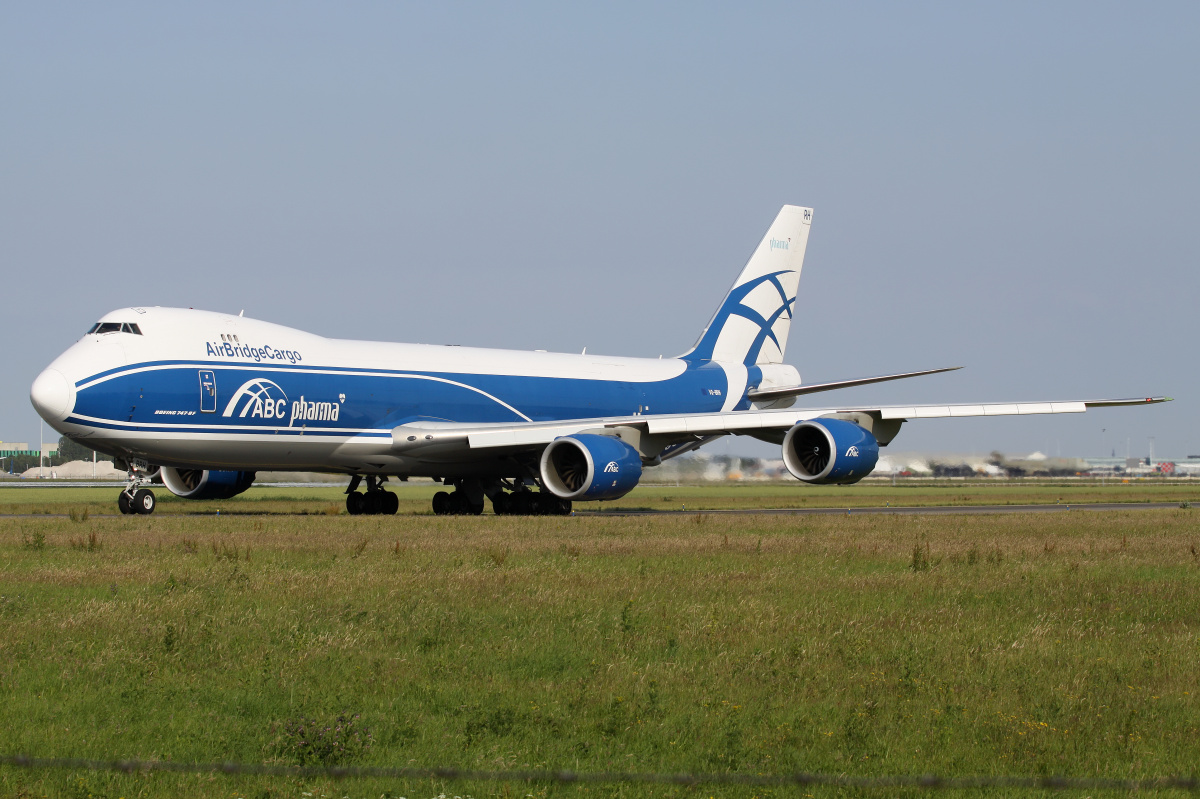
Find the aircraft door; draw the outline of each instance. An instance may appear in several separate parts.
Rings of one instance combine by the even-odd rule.
[[[216,385],[214,372],[210,370],[202,370],[199,372],[200,390],[200,409],[202,413],[214,413],[216,410]]]

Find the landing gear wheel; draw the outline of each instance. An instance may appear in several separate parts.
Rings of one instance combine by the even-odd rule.
[[[381,492],[381,513],[388,515],[393,515],[397,513],[399,505],[398,495],[390,492]]]
[[[380,513],[381,507],[381,503],[380,492],[376,491],[370,491],[363,496],[362,507],[362,512],[366,515],[376,515]]]
[[[516,515],[531,515],[533,504],[533,493],[529,491],[517,491],[512,494],[509,501],[509,513]]]
[[[492,499],[492,504],[493,510],[496,515],[507,515],[511,513],[511,495],[504,492],[498,492]]]
[[[435,515],[447,515],[451,513],[452,503],[450,493],[443,491],[439,491],[434,496],[432,502],[432,507]]]
[[[535,507],[533,512],[537,515],[545,515],[554,516],[569,515],[572,507],[571,501],[563,499],[550,492],[544,490],[534,494]]]
[[[541,491],[534,495],[534,513],[537,515],[559,515],[559,501],[557,496],[545,491]]]
[[[347,511],[350,515],[359,515],[363,513],[363,494],[356,492],[347,493],[346,505]]]
[[[127,515],[135,512],[132,507],[130,498],[128,493],[124,490],[120,492],[118,499],[118,507],[122,515]]]
[[[148,515],[154,512],[156,505],[156,499],[154,493],[148,489],[140,489],[135,492],[131,505],[133,512],[143,515]]]

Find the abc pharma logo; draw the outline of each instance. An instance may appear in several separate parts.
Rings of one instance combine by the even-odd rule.
[[[338,395],[338,402],[310,402],[303,396],[290,404],[286,393],[277,383],[265,378],[256,378],[246,382],[236,391],[223,412],[222,416],[267,420],[287,420],[289,428],[297,422],[320,421],[338,421],[341,403],[345,401],[345,393]]]
[[[266,378],[255,378],[245,383],[235,392],[223,412],[223,417],[231,417],[235,415],[240,418],[281,419],[286,418],[288,399],[286,393],[278,384]]]

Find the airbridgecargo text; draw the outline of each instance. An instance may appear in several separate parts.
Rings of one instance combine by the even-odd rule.
[[[207,355],[211,357],[238,357],[251,359],[258,363],[264,360],[285,361],[295,364],[303,359],[297,351],[275,349],[267,344],[261,347],[254,347],[226,342],[206,342]]]

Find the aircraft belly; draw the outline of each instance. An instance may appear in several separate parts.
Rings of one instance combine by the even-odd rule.
[[[515,462],[504,456],[490,453],[481,458],[465,449],[445,450],[439,453],[422,453],[421,457],[398,456],[390,451],[388,439],[372,438],[367,440],[331,441],[318,438],[295,437],[285,441],[274,441],[265,436],[229,438],[194,437],[176,438],[147,435],[126,436],[122,442],[130,454],[160,465],[227,470],[300,471],[384,474],[414,476],[465,476],[472,475],[515,476],[521,472]]]
[[[186,439],[155,438],[126,438],[125,445],[131,454],[157,464],[180,467],[244,470],[288,470],[311,471],[328,469],[333,448],[330,444],[300,445],[296,442],[268,442],[237,440]]]

